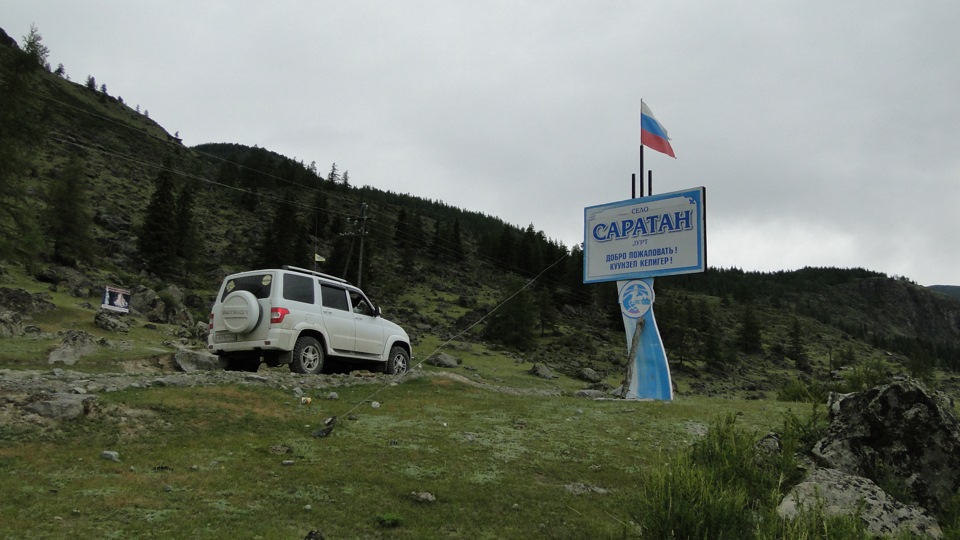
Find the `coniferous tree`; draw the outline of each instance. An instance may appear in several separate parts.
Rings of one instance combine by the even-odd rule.
[[[195,188],[193,183],[187,183],[180,191],[176,203],[176,228],[177,254],[182,270],[188,275],[192,273],[197,269],[203,250],[203,240],[200,234],[194,214],[195,198]]]
[[[809,371],[811,367],[803,339],[803,331],[799,319],[795,317],[792,324],[789,337],[789,346],[788,355],[794,360],[796,368],[805,371]]]
[[[761,335],[761,327],[752,306],[747,305],[741,313],[740,324],[737,337],[737,345],[742,352],[749,353],[757,353],[762,352]]]
[[[394,245],[399,249],[403,250],[408,247],[411,242],[410,223],[405,207],[401,207],[397,214],[397,218],[394,225],[394,233],[393,237]]]
[[[34,261],[43,243],[36,220],[36,212],[33,200],[24,188],[24,174],[30,165],[32,152],[40,144],[44,127],[44,104],[35,92],[48,52],[35,28],[31,26],[31,34],[25,37],[23,50],[16,47],[0,47],[0,259],[28,261]]]
[[[513,231],[513,228],[509,225],[505,224],[502,228],[498,244],[496,260],[501,268],[507,270],[514,270],[517,258],[517,245]]]
[[[451,247],[451,256],[454,261],[458,262],[462,262],[466,259],[466,255],[461,231],[459,219],[456,219],[451,227],[449,240]]]
[[[28,35],[23,37],[23,52],[36,63],[36,67],[49,70],[47,59],[49,55],[49,48],[42,43],[42,36],[35,24],[31,24]]]
[[[139,253],[148,271],[163,277],[173,277],[177,272],[177,227],[174,218],[177,210],[174,178],[166,165],[160,169],[155,182],[155,188],[145,213],[144,220],[139,232],[138,241]]]
[[[532,293],[527,289],[522,289],[523,283],[515,279],[510,288],[512,297],[506,296],[502,301],[502,305],[490,317],[484,330],[484,336],[489,339],[520,350],[529,350],[535,343],[535,329],[538,317],[537,308]]]
[[[86,80],[86,87],[91,90],[96,91],[97,87],[95,77],[89,74]]]
[[[313,265],[307,257],[310,251],[308,239],[303,223],[298,214],[294,205],[288,200],[284,199],[275,205],[272,222],[268,227],[261,246],[258,262],[261,267],[274,268],[284,265],[303,266]]]
[[[53,257],[58,263],[75,267],[78,263],[91,261],[95,248],[92,232],[92,219],[89,199],[83,186],[84,172],[82,162],[73,155],[62,172],[53,178],[48,190],[47,197],[48,204],[45,214],[45,224],[48,235],[53,241]]]

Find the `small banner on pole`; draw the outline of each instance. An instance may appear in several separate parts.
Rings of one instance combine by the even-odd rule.
[[[130,291],[110,286],[106,286],[103,293],[101,308],[122,313],[129,313]]]

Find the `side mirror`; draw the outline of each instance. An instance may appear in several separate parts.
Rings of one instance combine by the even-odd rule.
[[[380,317],[381,315],[381,310],[380,306],[376,306],[374,310],[374,316],[376,317]]]

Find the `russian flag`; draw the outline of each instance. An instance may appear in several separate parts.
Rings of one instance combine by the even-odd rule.
[[[645,146],[675,158],[676,157],[670,144],[668,135],[666,130],[654,116],[648,106],[641,99],[641,146]]]

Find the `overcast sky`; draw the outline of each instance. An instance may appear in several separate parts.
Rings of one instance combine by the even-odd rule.
[[[677,160],[646,149],[646,167],[653,170],[655,194],[704,185],[707,191],[708,261],[711,266],[770,271],[816,266],[860,267],[910,278],[923,285],[960,284],[960,4],[957,0],[637,1],[258,1],[0,0],[0,27],[20,42],[35,22],[49,48],[52,67],[62,63],[71,79],[82,84],[89,74],[132,107],[138,105],[171,133],[178,131],[186,145],[227,141],[259,146],[308,163],[315,161],[324,177],[334,161],[353,183],[428,198],[495,216],[524,228],[529,224],[569,246],[583,241],[583,208],[630,198],[630,174],[639,172],[639,111],[641,97],[669,132]]]

